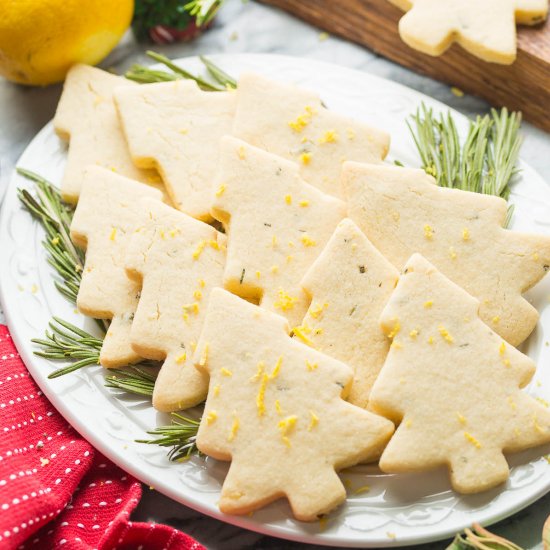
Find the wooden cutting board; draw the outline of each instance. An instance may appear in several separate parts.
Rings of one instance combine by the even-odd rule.
[[[386,0],[260,0],[265,3],[279,7],[327,31],[358,43],[406,67],[443,81],[464,91],[482,97],[495,106],[522,111],[526,120],[550,132],[550,22],[534,27],[518,26],[518,55],[516,61],[510,66],[484,62],[468,53],[456,44],[440,57],[432,57],[412,49],[401,40],[398,33],[398,22],[403,12]]]

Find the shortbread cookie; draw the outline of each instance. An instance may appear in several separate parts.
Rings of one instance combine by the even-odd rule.
[[[206,396],[208,381],[206,374],[193,366],[192,357],[202,326],[212,287],[221,286],[225,262],[225,236],[210,226],[159,202],[147,201],[148,220],[131,238],[126,256],[127,273],[142,284],[141,295],[132,325],[131,339],[134,350],[143,357],[164,361],[154,387],[153,404],[156,409],[167,412],[188,408],[202,402]]]
[[[548,0],[459,0],[389,0],[394,4],[409,12],[399,21],[399,33],[404,42],[413,48],[430,55],[437,56],[443,53],[455,42],[474,55],[486,61],[507,64],[512,63],[516,57],[516,23],[531,25],[539,23],[547,17],[548,7]]]
[[[197,446],[201,451],[219,460],[232,461],[222,489],[219,507],[223,513],[246,514],[282,497],[288,498],[295,517],[300,520],[311,521],[328,512],[345,499],[346,490],[334,471],[374,458],[393,432],[393,423],[344,401],[352,380],[352,370],[346,365],[290,338],[288,323],[284,318],[249,303],[221,289],[214,289],[195,355],[196,364],[210,375],[208,396],[197,437]]]
[[[340,179],[341,164],[346,160],[362,162],[380,162],[387,154],[389,147],[389,135],[354,119],[348,118],[326,109],[316,93],[292,85],[275,82],[257,74],[245,73],[239,79],[237,91],[238,100],[237,111],[233,128],[233,135],[253,145],[296,162],[300,168],[300,175],[304,180],[327,193],[342,198]]]
[[[343,182],[349,201],[349,214],[378,250],[400,270],[412,253],[419,252],[448,277],[480,301],[480,318],[512,345],[518,345],[526,339],[535,327],[538,317],[536,309],[520,295],[543,278],[550,266],[550,237],[509,231],[503,228],[507,210],[506,202],[502,198],[435,186],[432,177],[419,170],[396,167],[347,163],[343,171]]]
[[[304,182],[299,175],[297,166],[291,162],[251,146],[235,138],[228,136],[222,139],[218,185],[212,212],[213,216],[225,225],[228,233],[228,255],[224,278],[224,287],[242,297],[259,301],[263,307],[287,317],[293,326],[301,321],[307,309],[309,301],[299,284],[306,271],[322,250],[338,223],[345,216],[345,204],[340,200],[325,194]]]
[[[529,382],[535,370],[533,361],[505,342],[478,318],[479,302],[445,277],[420,255],[415,253],[407,263],[395,291],[380,318],[385,333],[394,339],[387,360],[371,392],[369,404],[370,409],[401,424],[380,458],[380,466],[383,471],[394,473],[426,470],[442,465],[449,466],[453,488],[465,494],[486,490],[505,481],[510,473],[503,452],[515,452],[550,442],[550,411],[519,389]]]
[[[130,239],[137,226],[143,224],[148,216],[148,212],[140,198],[161,200],[162,196],[160,191],[118,175],[106,169],[92,166],[84,172],[80,197],[71,225],[71,237],[75,244],[86,248],[86,258],[77,299],[77,307],[84,314],[101,319],[112,319],[101,350],[100,361],[103,366],[113,368],[136,362],[141,358],[130,346],[130,328],[139,297],[140,285],[127,277],[124,266],[124,256]]]
[[[53,122],[57,134],[63,139],[70,142],[65,171],[61,185],[61,191],[64,199],[75,203],[78,199],[85,169],[90,165],[101,166],[121,175],[149,184],[162,189],[162,182],[156,171],[136,168],[130,156],[124,136],[121,130],[113,100],[114,88],[123,85],[133,88],[138,86],[133,82],[91,66],[79,64],[72,67],[67,75],[62,94]]]
[[[180,80],[172,82],[150,84],[133,87],[122,87],[116,90],[115,99],[133,160],[139,166],[144,168],[157,167],[176,208],[198,219],[209,221],[212,195],[212,184],[216,173],[220,137],[231,132],[235,112],[236,96],[234,92],[205,92],[200,90],[195,82]]]
[[[312,298],[312,302],[300,328],[316,349],[349,365],[355,369],[353,383],[348,399],[352,403],[362,407],[366,406],[371,388],[383,364],[389,348],[389,341],[380,328],[379,317],[396,285],[399,274],[395,267],[386,260],[351,220],[345,219],[339,225],[324,250],[309,269],[302,281],[302,285]]]

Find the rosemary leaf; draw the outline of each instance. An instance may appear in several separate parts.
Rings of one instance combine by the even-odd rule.
[[[106,377],[105,387],[121,390],[126,392],[149,397],[152,397],[156,375],[134,366],[127,369],[118,371],[116,375],[111,375]]]
[[[158,445],[162,447],[169,447],[171,448],[168,454],[169,459],[173,461],[180,461],[187,460],[192,454],[200,454],[196,446],[196,437],[200,421],[189,418],[176,413],[171,413],[172,420],[172,424],[167,426],[160,426],[146,433],[155,436],[155,439],[145,440],[135,440],[139,443]]]
[[[161,82],[172,81],[181,79],[183,76],[170,72],[151,69],[142,65],[135,64],[124,74],[125,78],[132,80],[141,84]]]

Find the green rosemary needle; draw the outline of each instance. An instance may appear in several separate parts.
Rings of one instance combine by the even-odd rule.
[[[28,170],[17,168],[18,173],[34,182],[36,186],[37,199],[28,191],[24,189],[18,189],[18,197],[30,213],[37,219],[45,229],[46,237],[43,244],[48,254],[48,262],[56,271],[63,281],[54,281],[56,287],[66,298],[75,304],[79,288],[84,261],[84,253],[71,242],[70,235],[70,225],[74,209],[62,201],[59,191],[49,182],[37,174]]]
[[[99,338],[57,317],[53,317],[49,324],[51,331],[46,330],[44,339],[35,338],[30,341],[42,347],[41,351],[34,351],[35,355],[52,360],[59,360],[76,359],[72,363],[51,373],[48,378],[56,378],[77,370],[86,366],[99,364],[99,357],[104,337]]]
[[[160,426],[146,433],[157,437],[155,439],[145,440],[135,440],[139,443],[158,445],[162,447],[170,447],[171,449],[168,454],[168,458],[173,461],[180,461],[187,460],[192,454],[200,454],[196,446],[196,438],[200,421],[185,417],[177,413],[171,413],[172,420],[172,424],[167,426]]]
[[[105,387],[111,388],[134,394],[152,398],[156,375],[136,366],[131,366],[126,369],[117,371],[117,373],[106,377]]]
[[[447,550],[523,550],[521,547],[502,537],[496,535],[483,528],[480,524],[474,523],[471,529],[465,529],[464,534],[457,534],[454,540],[447,548]]]
[[[204,56],[200,55],[200,60],[205,66],[210,75],[221,85],[226,89],[229,87],[234,89],[237,88],[237,81],[231,76],[216,65],[210,60]]]

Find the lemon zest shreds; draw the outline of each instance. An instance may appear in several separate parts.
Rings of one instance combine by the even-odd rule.
[[[334,130],[327,130],[323,135],[318,141],[319,144],[334,143],[338,141],[338,135],[336,131]]]
[[[297,303],[298,299],[292,296],[285,291],[281,287],[278,292],[279,299],[274,303],[274,307],[278,308],[285,311],[292,309],[296,303]]]
[[[302,235],[301,240],[305,247],[314,246],[318,243],[317,242],[307,235]]]
[[[451,335],[445,327],[441,325],[438,328],[440,334],[445,341],[449,343],[453,343],[454,341],[453,337]]]
[[[259,361],[257,365],[257,371],[255,375],[250,378],[251,381],[256,381],[260,379],[264,371],[265,367],[265,363],[263,361]]]
[[[265,407],[265,393],[268,381],[269,381],[269,376],[264,373],[262,379],[256,400],[257,407],[258,411],[258,416],[264,416],[266,408]]]
[[[269,379],[272,380],[276,378],[279,375],[283,360],[283,356],[280,356],[277,361],[275,366],[269,376]]]
[[[289,447],[291,446],[288,436],[293,430],[296,424],[298,417],[294,414],[283,419],[278,422],[278,427],[281,433],[281,437],[286,446]]]
[[[231,430],[228,436],[228,441],[233,441],[237,434],[240,426],[239,418],[235,415],[234,414],[234,419]]]
[[[400,332],[401,328],[400,321],[396,317],[393,321],[393,326],[392,330],[386,335],[390,338],[393,338]]]
[[[231,371],[224,367],[222,367],[220,371],[224,376],[231,376],[234,374]]]
[[[310,431],[317,425],[319,421],[319,417],[311,410],[310,411],[310,422],[308,427],[308,431]]]
[[[116,237],[117,230],[116,228],[112,228],[109,239],[112,241],[114,241]]]
[[[312,156],[311,153],[309,153],[305,152],[301,154],[299,158],[303,165],[309,165],[311,161]]]
[[[310,331],[307,326],[303,325],[300,325],[293,328],[293,334],[299,338],[302,342],[312,347],[313,347],[313,343],[306,335],[306,333]]]
[[[206,417],[207,423],[209,425],[211,425],[216,420],[218,416],[216,412],[217,411],[212,410],[210,411],[209,411]]]
[[[208,343],[206,343],[203,349],[200,359],[199,364],[200,366],[204,366],[206,364],[208,356],[209,347]]]
[[[311,372],[317,369],[318,367],[318,363],[313,363],[308,360],[306,360],[306,366],[307,370]]]
[[[482,446],[480,442],[473,436],[468,432],[464,432],[464,437],[473,445],[477,448],[479,449]]]
[[[226,185],[225,184],[221,184],[218,188],[215,194],[217,196],[215,197],[220,197],[224,193],[226,189]]]
[[[184,362],[185,362],[187,356],[186,352],[185,352],[180,355],[180,356],[176,358],[176,363],[180,364]]]

